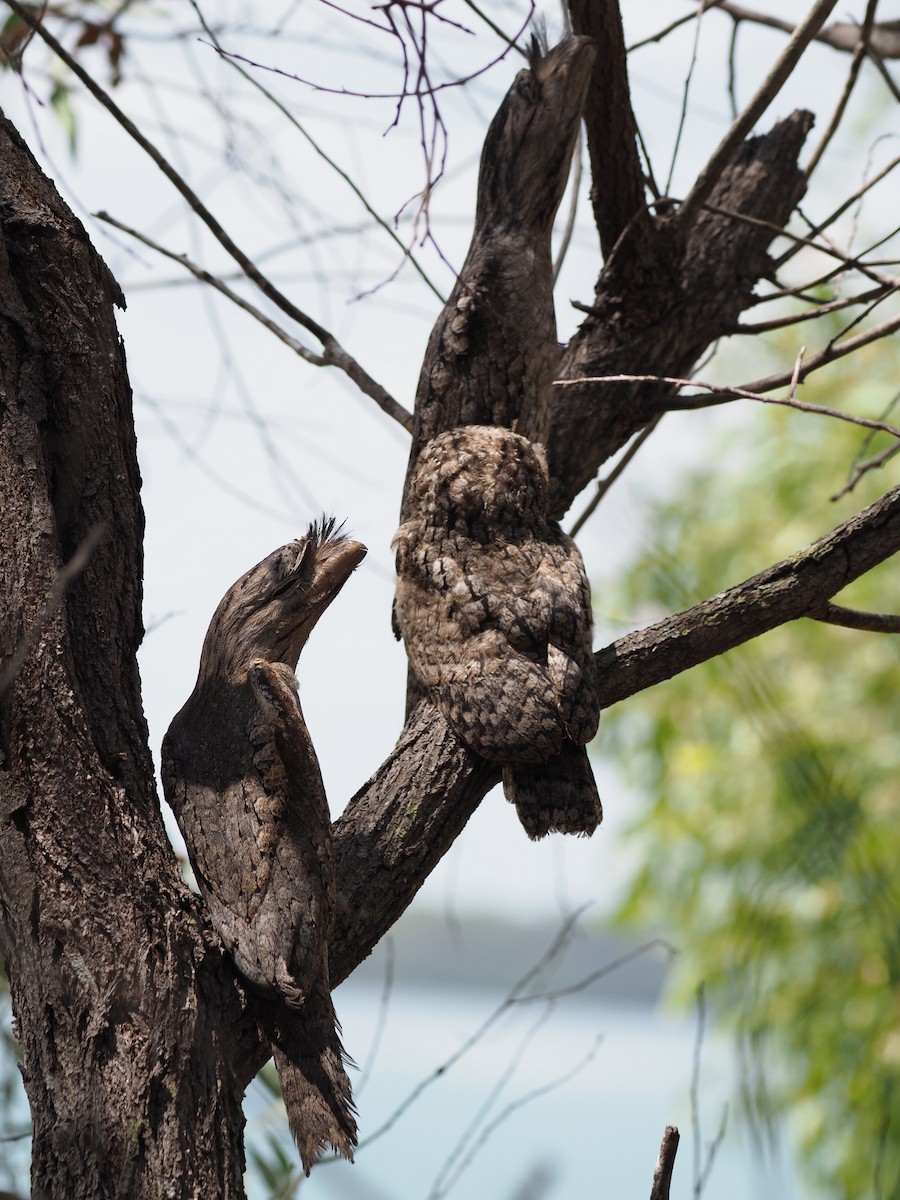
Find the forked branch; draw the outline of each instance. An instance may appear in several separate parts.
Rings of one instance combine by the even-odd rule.
[[[355,968],[404,910],[459,833],[486,792],[500,778],[498,769],[470,752],[454,735],[435,708],[426,700],[414,710],[391,756],[350,802],[334,828],[338,892],[341,898],[331,951],[331,978],[336,984]],[[900,491],[897,487],[802,551],[708,600],[617,640],[597,653],[601,701],[606,708],[785,623],[803,617],[820,618],[826,603],[851,582],[900,550]]]

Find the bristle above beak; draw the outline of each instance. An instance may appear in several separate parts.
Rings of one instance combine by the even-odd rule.
[[[347,536],[344,532],[345,521],[338,524],[335,517],[323,514],[319,519],[310,523],[306,536],[309,542],[318,548],[326,543],[341,540]]]

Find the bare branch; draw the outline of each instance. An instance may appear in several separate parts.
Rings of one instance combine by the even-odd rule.
[[[840,342],[829,344],[825,349],[806,360],[800,372],[800,381],[804,380],[815,371],[832,362],[856,352],[865,346],[887,337],[900,329],[900,315],[884,321],[864,332]],[[759,393],[768,391],[789,383],[792,372],[769,376],[746,385],[747,390]],[[834,410],[825,410],[830,413]]]
[[[896,634],[900,633],[900,615],[864,612],[827,602],[819,612],[809,614],[814,620],[858,630]]]
[[[492,32],[508,45],[513,45],[523,58],[528,59],[528,53],[516,44],[515,46],[516,38],[507,34],[484,12],[482,8],[476,5],[473,0],[463,0],[466,4]]]
[[[428,1200],[441,1200],[449,1191],[451,1187],[494,1132],[519,1109],[526,1106],[536,1099],[560,1088],[586,1068],[596,1056],[603,1037],[598,1037],[589,1051],[574,1065],[551,1081],[532,1089],[511,1102],[490,1122],[485,1126],[464,1158],[462,1158],[446,1186],[441,1189],[435,1187],[429,1195]]]
[[[305,361],[314,366],[342,366],[334,357],[334,350],[318,355],[291,335],[263,312],[232,289],[221,279],[195,264],[185,255],[170,251],[143,234],[101,211],[96,214],[97,218],[123,231],[161,255],[185,267],[194,277],[214,288],[259,322]],[[413,416],[382,388],[376,385],[373,391],[370,386],[372,382],[364,373],[360,379],[355,381],[363,392],[375,401],[384,412],[400,424],[408,432],[412,431]]]
[[[676,1126],[666,1126],[661,1143],[651,1189],[650,1200],[669,1200],[671,1181],[680,1135]]]
[[[324,354],[333,364],[341,369],[367,394],[373,397],[380,394],[388,404],[397,404],[390,396],[341,345],[329,331],[301,310],[278,289],[237,245],[185,180],[165,157],[143,134],[134,123],[34,15],[31,11],[16,0],[5,0],[8,6],[37,33],[129,135],[149,156],[175,187],[224,249],[240,266],[250,280],[282,311],[311,333],[322,343]]]
[[[800,381],[799,376],[802,363],[806,350],[806,346],[802,346],[798,352],[792,373],[789,389],[788,399],[793,407],[797,407],[801,403],[796,401],[795,394]],[[808,407],[804,405],[807,411],[811,411]]]
[[[900,58],[900,33],[895,22],[874,23],[867,50],[883,58]],[[859,26],[852,22],[837,22],[817,32],[814,39],[840,51],[854,52],[859,40]],[[736,22],[745,21],[792,33],[795,27],[788,21],[729,2],[721,2],[713,6],[730,15]]]
[[[900,429],[892,425],[798,400],[792,397],[780,398],[760,394],[758,385],[752,389],[740,387],[726,388],[696,380],[664,376],[623,374],[570,380],[555,380],[554,386],[564,387],[587,383],[656,383],[675,387],[693,386],[707,390],[711,395],[667,398],[662,406],[664,411],[689,411],[728,402],[734,399],[749,399],[762,403],[793,408],[803,411],[831,417],[849,423],[884,432],[900,440]],[[802,350],[791,371],[783,375],[769,377],[780,381],[770,386],[790,385],[792,391],[809,373],[808,365],[802,363]],[[894,324],[900,325],[900,317],[894,319]]]
[[[579,202],[583,171],[583,146],[580,136],[574,151],[569,184],[570,192],[570,199],[564,227],[560,239],[556,259],[553,265],[552,283],[555,288],[570,245],[575,226]]]
[[[668,198],[671,194],[672,181],[677,163],[677,158],[687,119],[690,86],[693,79],[698,57],[702,20],[705,9],[702,4],[696,15],[696,26],[694,33],[690,62],[683,81],[681,103],[679,117],[669,169],[664,188],[664,195]]]
[[[449,1192],[483,1145],[485,1137],[494,1129],[496,1118],[491,1121],[487,1120],[492,1110],[523,1060],[530,1044],[553,1013],[554,1005],[548,1002],[528,1028],[509,1058],[506,1065],[494,1081],[488,1094],[475,1113],[436,1175],[426,1200],[438,1200]]]
[[[753,98],[732,126],[698,177],[693,187],[678,211],[678,220],[685,229],[694,223],[720,177],[749,133],[790,76],[797,62],[836,4],[838,0],[818,0],[805,19],[795,30],[787,45]]]
[[[616,243],[632,222],[649,223],[644,197],[644,179],[637,147],[637,126],[631,104],[622,21],[617,0],[595,3],[590,0],[568,0],[573,32],[593,38],[598,52],[595,60],[584,114],[593,184],[591,194],[594,216],[604,256],[608,257]]]
[[[700,1196],[702,1142],[701,1133],[699,1093],[703,1043],[705,1033],[706,1015],[705,984],[702,980],[697,990],[697,1029],[693,1051],[690,1091],[690,1106],[693,1137],[693,1187],[695,1200]]]
[[[488,1033],[511,1007],[518,1002],[528,1003],[533,999],[544,1000],[545,996],[535,997],[531,991],[532,985],[544,975],[551,966],[560,960],[571,940],[575,926],[583,910],[578,910],[563,921],[545,952],[513,985],[506,996],[468,1038],[459,1045],[434,1071],[418,1082],[381,1125],[363,1139],[359,1149],[365,1148],[392,1128],[400,1118],[431,1085],[448,1074],[451,1069],[485,1038]],[[641,947],[629,957],[646,952],[660,943],[655,940]],[[606,967],[607,973],[626,964],[621,958]]]
[[[820,234],[838,219],[848,209],[866,193],[890,173],[900,162],[900,155],[893,159],[880,171],[855,192],[844,200],[826,219],[810,229],[809,237],[814,237]],[[795,245],[774,262],[773,266],[776,271],[798,252],[799,246]]]
[[[856,305],[884,299],[900,288],[900,280],[890,284],[885,284],[866,292],[854,296],[844,297],[823,304],[817,305],[810,309],[762,322],[741,322],[735,327],[734,332],[751,336],[780,329],[820,317]]]
[[[215,50],[224,61],[230,64],[237,73],[255,88],[279,111],[300,134],[317,155],[345,182],[360,202],[365,210],[396,245],[435,296],[443,303],[445,299],[413,253],[411,244],[405,244],[388,222],[374,209],[355,181],[319,144],[309,133],[291,110],[285,105],[250,72],[244,69],[239,56],[229,54],[224,50],[195,0],[191,0],[194,9]]]
[[[634,438],[625,452],[608,475],[598,482],[595,494],[582,513],[573,524],[569,535],[574,538],[594,512],[603,498],[633,459],[641,447],[648,439],[662,418],[663,414],[659,414],[641,431]]]
[[[834,501],[851,492],[862,477],[871,470],[879,469],[894,457],[900,450],[900,444],[895,443],[876,455],[856,464],[846,484],[830,498]]]
[[[869,0],[864,19],[855,47],[842,94],[826,129],[805,168],[808,177],[812,174],[839,127],[859,75],[859,71],[871,36],[878,0]]]
[[[723,0],[701,0],[700,6],[696,12],[688,14],[675,20],[658,32],[632,44],[628,49],[629,54],[647,45],[659,43],[677,29],[690,22],[697,20],[706,11],[710,8],[722,6]]]
[[[604,708],[733,648],[785,622],[817,614],[825,602],[858,577],[900,550],[900,487],[896,487],[801,552],[778,563],[742,583],[665,620],[618,640],[596,654]]]

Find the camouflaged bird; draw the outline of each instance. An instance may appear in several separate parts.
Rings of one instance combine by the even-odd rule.
[[[395,535],[397,573],[395,632],[403,638],[413,671],[458,737],[481,757],[503,764],[504,789],[530,837],[537,838],[551,831],[591,834],[603,813],[584,746],[595,734],[600,716],[593,654],[590,591],[581,556],[573,541],[546,517],[547,469],[542,450],[510,430],[494,426],[462,426],[439,435],[423,446],[406,493],[410,515]]]
[[[340,535],[332,520],[311,525],[305,537],[278,549],[239,579],[220,602],[206,635],[195,689],[168,729],[161,752],[164,789],[184,836],[196,879],[216,929],[242,977],[257,995],[256,1010],[261,1028],[272,1043],[292,1130],[306,1173],[327,1144],[350,1159],[356,1140],[355,1112],[329,986],[328,947],[335,902],[330,817],[319,767],[300,708],[295,671],[300,653],[314,625],[367,552],[365,547]]]

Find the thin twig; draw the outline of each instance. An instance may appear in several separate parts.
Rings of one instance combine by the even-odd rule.
[[[881,468],[898,453],[900,453],[900,444],[895,443],[876,455],[856,465],[847,483],[837,492],[831,496],[831,501],[836,501],[852,491],[863,476],[870,471]]]
[[[583,991],[597,982],[612,975],[625,966],[655,949],[661,949],[671,958],[675,956],[676,951],[672,944],[660,937],[656,937],[638,946],[578,980],[576,983],[544,992],[538,992],[512,998],[509,1002],[509,1006],[523,1005],[550,1000],[557,1000]]]
[[[324,357],[314,352],[287,332],[261,310],[234,291],[223,280],[195,264],[187,255],[173,252],[142,233],[113,217],[105,211],[101,210],[93,214],[95,218],[125,233],[162,256],[181,265],[198,280],[208,285],[225,296],[237,306],[250,315],[307,362],[316,366],[328,365]],[[245,278],[244,274],[238,274],[238,278]]]
[[[521,1063],[526,1052],[541,1028],[553,1014],[554,1006],[552,1002],[547,1004],[527,1029],[514,1049],[502,1071],[490,1087],[488,1094],[471,1119],[435,1176],[428,1200],[436,1200],[451,1188],[471,1160],[479,1143],[477,1136],[483,1129],[492,1110]]]
[[[510,37],[478,6],[471,0],[464,0],[464,2],[478,18],[507,45],[512,45],[527,62],[528,59],[528,52],[517,44],[516,39]]]
[[[866,55],[878,0],[869,0],[857,43],[854,48],[850,66],[841,96],[829,123],[804,170],[807,178],[811,176],[838,129],[858,78],[861,65]]]
[[[804,355],[805,355],[806,347],[802,345],[796,357],[789,390],[788,397],[792,402],[795,400],[795,395],[799,382],[800,371]]]
[[[900,163],[900,155],[892,160],[879,172],[854,193],[844,201],[823,221],[811,229],[809,236],[814,237],[819,235],[867,192],[878,183]],[[772,263],[774,270],[778,270],[800,250],[801,246],[795,245]]]
[[[571,937],[575,925],[584,910],[580,909],[563,922],[544,955],[514,984],[505,998],[486,1019],[435,1071],[415,1085],[405,1098],[383,1122],[359,1144],[361,1150],[390,1130],[399,1119],[418,1099],[421,1094],[442,1077],[476,1045],[480,1042],[506,1011],[559,956],[563,952]]]
[[[739,323],[733,329],[734,333],[754,336],[763,333],[782,329],[795,324],[818,318],[832,312],[839,311],[857,304],[866,304],[873,300],[883,300],[900,288],[900,280],[890,285],[883,285],[855,296],[844,297],[819,305],[812,309],[763,322]]]
[[[559,1089],[589,1066],[596,1056],[603,1037],[598,1037],[591,1049],[571,1068],[546,1084],[538,1086],[511,1102],[485,1127],[465,1158],[461,1162],[448,1184],[442,1191],[433,1190],[428,1200],[440,1200],[449,1190],[478,1152],[500,1126],[508,1120],[513,1113],[545,1095]]]
[[[685,24],[698,19],[707,9],[719,6],[724,0],[702,0],[698,10],[677,19],[657,33],[632,44],[627,50],[629,54],[647,45],[660,42],[677,29]]]
[[[733,26],[729,44],[728,67],[728,91],[732,122],[738,118],[736,58],[737,54],[737,43],[739,26],[736,21]]]
[[[806,18],[795,30],[782,53],[752,99],[732,126],[699,175],[692,189],[679,209],[678,218],[685,230],[693,224],[722,174],[745,139],[792,73],[797,62],[836,4],[838,0],[819,0],[813,6]]]
[[[693,1189],[695,1200],[699,1200],[701,1189],[701,1131],[699,1101],[699,1087],[706,1014],[705,997],[705,984],[701,982],[697,991],[697,1029],[693,1053],[690,1089],[690,1106],[693,1135]]]
[[[236,57],[227,53],[221,46],[195,0],[191,0],[192,6],[212,43],[212,48],[243,78],[260,92],[290,123],[301,135],[313,150],[351,189],[365,210],[396,245],[436,297],[444,304],[445,298],[427,274],[412,251],[411,246],[404,243],[391,226],[372,206],[352,177],[324,150],[299,121],[293,112],[285,105],[250,72],[244,69]]]
[[[502,1001],[476,1030],[428,1076],[420,1081],[382,1124],[360,1143],[361,1150],[389,1131],[428,1088],[440,1079],[483,1039],[504,1014],[517,1007],[538,1004],[553,1003],[582,991],[620,970],[631,962],[655,949],[663,949],[670,957],[675,955],[675,949],[662,938],[654,938],[580,979],[573,984],[537,992],[528,992],[529,988],[557,961],[570,940],[574,926],[584,911],[583,906],[565,920],[550,946],[541,959],[516,982]]]
[[[238,294],[221,279],[200,267],[186,256],[169,250],[140,232],[114,218],[103,210],[95,214],[97,218],[128,234],[157,253],[181,265],[195,277],[218,291],[251,316],[308,363],[319,367],[336,365],[327,354],[318,355],[291,335],[261,310]],[[412,429],[413,415],[386,393],[371,396],[383,411],[410,433]]]
[[[574,153],[571,173],[570,198],[566,222],[560,240],[556,260],[553,266],[552,282],[555,287],[570,245],[575,226],[579,201],[583,170],[583,158],[584,152],[582,136],[579,134]]]
[[[588,519],[592,516],[603,498],[633,459],[641,447],[648,439],[664,414],[659,414],[633,438],[628,448],[608,474],[597,483],[595,494],[582,513],[572,525],[569,536],[575,538]]]
[[[717,1156],[725,1137],[729,1114],[729,1107],[727,1102],[723,1107],[721,1120],[715,1137],[708,1147],[706,1159],[700,1175],[698,1195],[702,1194],[703,1189],[708,1181]]]
[[[840,343],[831,343],[823,350],[807,359],[801,371],[801,381],[822,367],[856,352],[866,346],[889,336],[900,329],[900,316],[895,316],[882,322],[868,330]],[[789,381],[790,373],[780,373],[750,383],[745,387],[754,392],[766,392],[785,385]]]
[[[795,408],[803,411],[831,417],[849,423],[885,432],[900,440],[900,429],[895,426],[794,399],[772,397],[761,394],[766,388],[757,383],[750,388],[738,387],[726,388],[697,380],[663,376],[622,374],[554,381],[554,386],[564,387],[588,383],[656,383],[676,387],[695,386],[711,393],[707,396],[688,396],[666,400],[663,411],[689,411],[728,402],[734,399],[749,399],[762,403]],[[760,381],[772,387],[787,385],[795,386],[809,374],[811,359],[804,364],[796,363],[790,373],[769,378],[779,382]],[[900,316],[891,323],[900,327]]]
[[[353,1086],[354,1095],[358,1098],[370,1079],[387,1024],[387,1016],[394,988],[395,974],[395,944],[393,935],[389,933],[383,940],[385,948],[385,965],[383,982],[376,1023],[366,1061]]]
[[[106,527],[101,523],[91,527],[69,560],[58,572],[41,611],[23,636],[0,674],[0,699],[13,684],[17,675],[28,655],[38,643],[46,627],[62,600],[68,588],[86,567],[92,554],[106,535]]]
[[[703,15],[705,11],[705,6],[701,5],[696,14],[696,22],[689,66],[684,79],[678,125],[677,129],[668,173],[663,193],[668,197],[671,193],[671,188],[681,141],[686,123],[690,88],[697,62]]]
[[[822,622],[859,630],[892,634],[900,634],[900,615],[867,612],[853,609],[827,602],[823,606],[820,612],[810,613],[811,618]]]
[[[385,409],[396,402],[339,343],[333,334],[290,301],[237,245],[185,180],[166,158],[144,135],[133,122],[33,14],[17,0],[5,0],[9,7],[40,35],[50,48],[129,135],[148,155],[179,192],[225,250],[241,267],[249,279],[282,311],[311,333],[322,343],[324,355],[335,366],[343,370],[364,393],[374,399]]]

